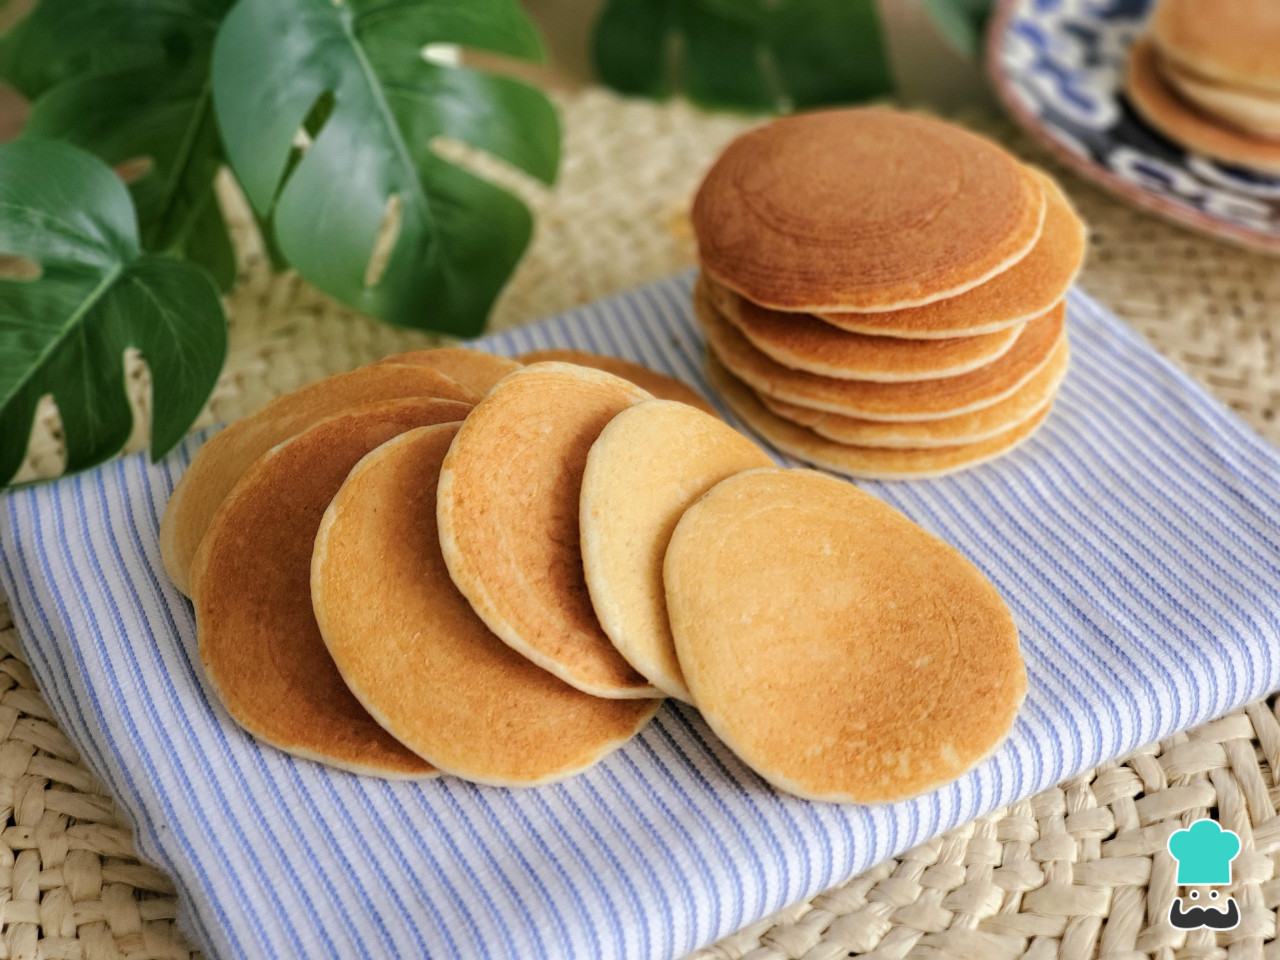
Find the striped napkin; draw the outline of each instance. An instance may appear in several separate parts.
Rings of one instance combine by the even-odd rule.
[[[592,770],[561,784],[521,791],[475,786],[448,778],[416,784],[361,778],[287,756],[242,734],[211,696],[198,669],[192,608],[164,578],[157,543],[158,523],[169,492],[200,443],[197,437],[156,467],[135,455],[73,478],[10,493],[0,516],[0,583],[12,604],[24,650],[57,718],[135,823],[139,851],[174,876],[185,927],[211,958],[675,958],[935,835],[1145,743],[1211,718],[1280,686],[1280,455],[1104,310],[1077,291],[1068,304],[1074,364],[1052,415],[1029,443],[991,465],[936,482],[866,483],[865,487],[966,553],[995,582],[1019,621],[1029,673],[1029,695],[1008,743],[977,771],[930,795],[880,808],[812,803],[777,793],[739,763],[690,708],[672,703],[635,740]],[[549,321],[481,341],[499,353],[566,345],[623,356],[686,379],[706,391],[687,275],[651,285]]]

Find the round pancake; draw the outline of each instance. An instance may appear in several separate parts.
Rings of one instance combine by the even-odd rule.
[[[1053,399],[1069,367],[1069,346],[1065,335],[1060,339],[1049,360],[1025,385],[1000,402],[960,416],[923,421],[893,422],[858,419],[810,409],[756,395],[765,408],[777,416],[810,429],[820,436],[837,443],[864,447],[913,448],[944,447],[990,440],[1015,427],[1042,411]]]
[[[407,352],[390,356],[376,362],[380,365],[385,364],[416,365],[426,366],[441,372],[474,392],[478,399],[503,377],[519,368],[521,364],[511,359],[486,352],[462,347],[446,347]]]
[[[1157,66],[1163,79],[1185,100],[1195,108],[1215,119],[1232,126],[1247,136],[1269,140],[1280,140],[1280,92],[1263,93],[1256,90],[1229,86],[1200,76],[1168,57],[1157,56]]]
[[[848,445],[835,442],[770,412],[749,388],[709,356],[708,361],[709,377],[729,406],[751,429],[779,451],[816,466],[859,479],[892,480],[935,478],[980,465],[1008,452],[1032,434],[1049,413],[1051,403],[1021,423],[989,439],[960,445],[913,448],[894,448]]]
[[[740,471],[774,464],[770,457],[752,442],[717,419],[681,403],[655,398],[630,407],[613,418],[592,445],[583,475],[580,499],[581,546],[585,576],[596,615],[616,648],[635,669],[666,694],[689,701],[672,642],[666,614],[661,565],[672,529],[687,507],[720,480]]]
[[[875,107],[795,114],[748,132],[730,144],[708,173],[694,199],[692,220],[704,269],[724,285],[764,307],[792,311],[888,310],[918,305],[962,293],[1009,268],[1029,252],[1040,233],[1046,203],[1040,181],[1000,147],[957,126],[924,116]]]
[[[687,384],[639,364],[613,357],[568,349],[548,349],[525,353],[518,358],[522,363],[529,364],[537,362],[561,362],[574,364],[604,371],[629,381],[656,397],[685,403],[718,417],[718,413],[709,402]]]
[[[991,754],[1007,736],[1026,693],[1026,679],[1015,622],[997,591],[961,553],[854,485],[812,471],[773,469],[746,472],[723,481],[688,509],[675,528],[664,565],[668,606],[679,659],[695,701],[712,729],[745,763],[778,788],[814,800],[880,804],[913,796],[953,780]]]
[[[1065,296],[1084,260],[1087,243],[1086,228],[1057,184],[1042,172],[1032,171],[1043,186],[1047,202],[1044,226],[1037,243],[1026,257],[985,283],[959,295],[914,308],[873,313],[827,312],[819,315],[822,320],[847,332],[916,339],[939,339],[989,334],[1026,322],[1048,311]]]
[[[437,371],[425,367],[388,365],[365,367],[311,383],[271,401],[257,413],[227,426],[199,449],[171,495],[161,523],[160,538],[161,555],[168,575],[181,592],[190,596],[189,575],[192,560],[219,505],[252,463],[273,447],[326,418],[347,409],[374,402],[407,397],[436,397],[473,403],[480,395]]]
[[[433,767],[395,740],[363,709],[342,680],[325,647],[311,605],[310,574],[313,545],[323,514],[353,467],[365,454],[398,434],[416,427],[459,420],[469,413],[470,405],[446,400],[419,398],[388,401],[347,411],[315,425],[256,461],[218,510],[194,560],[191,573],[200,657],[208,680],[233,718],[251,734],[290,753],[356,772],[390,776],[419,776],[433,772]]]
[[[864,419],[901,421],[933,419],[958,415],[1000,402],[1021,387],[1045,364],[1063,330],[1065,310],[1061,304],[1025,327],[1012,348],[991,364],[962,375],[934,380],[892,383],[840,380],[788,369],[755,349],[744,336],[720,316],[705,296],[695,295],[695,305],[711,351],[733,374],[768,397],[815,409]]]
[[[942,340],[927,340],[865,335],[843,331],[811,315],[770,310],[752,303],[704,276],[698,281],[721,316],[739,330],[755,348],[786,367],[832,378],[884,382],[901,382],[959,375],[986,365],[1007,352],[1021,333],[1022,325],[1010,326],[991,334]]]
[[[1184,102],[1171,90],[1159,72],[1156,52],[1149,39],[1143,38],[1135,42],[1130,54],[1126,78],[1126,93],[1133,106],[1144,119],[1161,133],[1189,150],[1218,160],[1280,175],[1280,144],[1248,136],[1208,117]]]
[[[632,383],[602,371],[560,362],[533,363],[505,378],[477,405],[455,438],[441,472],[438,495],[438,521],[442,551],[452,579],[486,625],[508,645],[575,688],[604,698],[650,698],[659,692],[620,655],[601,628],[593,610],[582,567],[578,520],[581,480],[591,445],[615,414],[651,396]]]
[[[452,583],[441,553],[436,523],[436,490],[440,467],[459,425],[444,424],[407,431],[367,454],[352,471],[323,516],[311,561],[311,597],[317,623],[333,662],[355,697],[387,732],[439,770],[473,781],[500,786],[528,786],[561,779],[584,769],[626,741],[654,715],[660,701],[600,699],[575,690],[508,647],[489,631]]]
[[[1164,55],[1178,61],[1202,76],[1235,86],[1258,88],[1280,93],[1280,7],[1272,0],[1161,0],[1151,18],[1150,29],[1154,43]]]

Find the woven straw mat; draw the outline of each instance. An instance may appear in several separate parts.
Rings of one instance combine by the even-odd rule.
[[[1279,958],[1275,911],[1280,902],[1280,722],[1271,699],[1087,773],[1019,804],[997,811],[696,953],[697,960],[824,960],[849,956],[998,959],[1005,958]],[[193,950],[173,923],[175,903],[168,879],[133,853],[128,824],[56,725],[24,664],[8,609],[0,599],[0,941],[0,958],[189,958]],[[537,230],[532,247],[495,309],[494,329],[543,317],[686,267],[695,253],[685,213],[697,179],[726,141],[753,121],[698,112],[684,105],[631,102],[594,90],[558,95],[567,135],[560,185],[551,193],[490,164],[485,172],[512,186],[536,208]],[[1273,442],[1280,443],[1280,354],[1271,325],[1280,318],[1280,262],[1232,248],[1134,212],[1068,174],[1055,169],[1092,227],[1092,252],[1081,285],[1135,326]],[[200,425],[239,417],[302,383],[433,341],[426,335],[392,329],[339,308],[292,275],[271,276],[250,236],[241,236],[243,275],[229,301],[231,357]],[[1243,838],[1233,891],[1244,917],[1233,932],[1175,932],[1163,916],[1174,893],[1175,867],[1164,846],[1172,830],[1210,814]],[[56,409],[42,406],[25,477],[55,474],[62,468]],[[133,446],[145,442],[148,381],[145,369],[130,356],[131,386],[140,415]],[[979,123],[1034,162],[1054,166],[1009,127],[989,118]],[[459,153],[460,161],[484,167],[483,159]],[[224,183],[233,222],[237,200]]]

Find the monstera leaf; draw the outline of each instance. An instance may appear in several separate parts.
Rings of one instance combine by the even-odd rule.
[[[192,264],[141,251],[135,213],[128,192],[110,168],[92,156],[61,142],[22,139],[0,147],[0,253],[27,262],[38,275],[33,279],[0,279],[0,485],[12,478],[23,460],[38,399],[52,393],[61,414],[70,471],[91,466],[119,451],[131,432],[132,418],[125,385],[124,351],[131,345],[140,349],[152,374],[152,452],[157,458],[178,442],[204,406],[227,354],[226,323],[212,279]]]
[[[601,80],[625,93],[663,98],[679,91],[700,104],[759,110],[790,109],[873,98],[890,93],[892,83],[875,0],[609,0],[594,33],[594,58]]]
[[[956,51],[969,58],[975,58],[980,51],[981,41],[992,6],[992,0],[923,0],[925,8],[946,40]]]
[[[534,29],[512,0],[239,0],[224,22],[214,46],[212,77],[217,116],[229,162],[258,213],[270,216],[275,242],[290,264],[312,283],[348,304],[393,323],[467,335],[478,332],[492,302],[526,246],[531,230],[531,216],[519,199],[438,154],[435,141],[443,137],[479,148],[549,184],[558,166],[559,132],[555,111],[544,95],[516,80],[451,65],[457,46],[522,58],[541,55]],[[291,153],[299,141],[307,144],[301,158],[292,164]]]
[[[179,254],[205,265],[226,288],[234,277],[234,260],[226,229],[211,186],[222,159],[209,88],[209,60],[215,33],[232,0],[43,0],[0,44],[0,73],[34,103],[24,135],[35,138],[65,140],[90,151],[113,166],[132,168],[131,192],[137,209],[144,249]]]

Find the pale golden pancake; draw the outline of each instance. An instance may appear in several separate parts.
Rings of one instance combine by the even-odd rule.
[[[882,804],[916,795],[953,780],[991,754],[1006,737],[1025,695],[1026,678],[1014,620],[995,588],[962,554],[854,485],[808,470],[762,469],[725,479],[687,510],[674,531],[664,565],[668,607],[680,663],[695,701],[712,729],[746,764],[779,788],[813,800]]]
[[[439,470],[459,425],[446,424],[407,431],[361,459],[327,509],[317,535],[311,566],[311,597],[320,632],[338,670],[355,697],[388,733],[440,770],[473,781],[502,786],[527,786],[561,779],[586,768],[627,740],[652,717],[660,701],[600,699],[573,689],[507,646],[489,631],[451,581],[441,553],[436,523],[436,492]]]
[[[717,419],[681,403],[654,398],[622,411],[604,428],[590,450],[582,480],[580,503],[581,546],[585,576],[596,615],[616,648],[635,669],[666,694],[689,701],[667,624],[661,567],[669,537],[684,509],[716,483],[734,473],[774,463],[758,446]]]
[[[959,127],[929,117],[876,107],[795,114],[750,131],[731,143],[707,174],[694,199],[692,218],[703,268],[722,284],[764,307],[803,312],[888,310],[920,305],[964,292],[1008,269],[1030,251],[1041,231],[1046,202],[1040,181],[999,146]]]
[[[1036,318],[1062,300],[1081,267],[1087,246],[1086,227],[1056,183],[1042,172],[1032,170],[1044,189],[1047,205],[1043,231],[1029,255],[990,280],[959,295],[914,308],[873,313],[823,312],[820,319],[845,331],[903,338],[937,339],[989,334]]]
[[[1144,38],[1137,41],[1131,50],[1126,78],[1126,92],[1131,103],[1146,121],[1170,139],[1192,151],[1224,162],[1280,174],[1280,144],[1247,136],[1205,115],[1184,102],[1169,87],[1160,74],[1156,60],[1157,54],[1149,39]]]
[[[824,438],[811,430],[773,414],[750,389],[709,355],[708,375],[727,404],[748,426],[779,451],[816,466],[861,479],[894,480],[934,478],[977,466],[1008,452],[1032,434],[1048,414],[1051,405],[1047,405],[1021,423],[986,440],[959,445],[916,448],[901,448],[846,445]]]
[[[909,339],[845,332],[811,315],[776,311],[754,304],[705,276],[697,281],[722,317],[730,322],[756,349],[786,367],[832,378],[882,382],[901,382],[959,375],[989,364],[1008,351],[1021,333],[1022,325],[1010,326],[991,334],[942,340]]]
[[[256,461],[218,508],[190,571],[200,656],[208,681],[234,719],[251,734],[290,753],[357,772],[389,776],[422,776],[435,770],[384,731],[351,694],[331,660],[313,614],[310,588],[312,547],[324,512],[355,464],[370,451],[401,432],[421,426],[460,420],[471,409],[466,403],[420,398],[387,401],[344,412],[313,426]]]
[[[688,384],[639,364],[614,357],[569,349],[548,349],[529,352],[517,358],[524,364],[539,362],[565,362],[601,370],[630,381],[655,397],[685,403],[718,417],[718,411]]]
[[[438,497],[438,521],[442,551],[452,579],[485,624],[508,645],[577,689],[599,696],[623,698],[653,697],[658,691],[619,655],[595,617],[582,568],[578,520],[581,480],[591,445],[615,414],[651,396],[632,383],[599,370],[558,362],[533,363],[505,378],[477,405],[455,438],[441,472]]]
[[[160,529],[161,554],[167,573],[180,591],[190,595],[189,576],[191,563],[216,509],[250,465],[265,452],[323,419],[356,406],[395,398],[429,396],[472,402],[480,395],[437,371],[425,367],[388,365],[362,368],[320,380],[271,401],[259,413],[229,425],[201,447],[179,481],[167,505]]]
[[[382,358],[377,364],[392,364],[426,366],[441,372],[474,392],[479,398],[508,373],[520,368],[521,364],[511,359],[486,352],[462,347],[447,347],[412,351]]]
[[[1149,21],[1152,38],[1162,53],[1203,76],[1236,86],[1280,92],[1280,5],[1273,0],[1161,0]]]
[[[1251,88],[1233,87],[1202,77],[1167,57],[1157,56],[1157,66],[1164,80],[1188,103],[1210,117],[1235,128],[1247,136],[1268,140],[1280,140],[1280,91],[1264,93]]]
[[[777,416],[812,430],[820,436],[837,443],[869,447],[912,448],[943,447],[980,442],[994,438],[1041,412],[1053,399],[1069,367],[1069,347],[1065,334],[1060,340],[1049,360],[1026,384],[1004,400],[972,412],[954,417],[920,421],[896,422],[859,419],[811,409],[757,395],[764,407]]]
[[[695,295],[695,305],[710,348],[731,373],[768,397],[816,409],[864,419],[904,421],[957,416],[1001,401],[1021,387],[1046,363],[1062,331],[1065,312],[1061,304],[1042,317],[1027,324],[1011,349],[991,364],[962,375],[935,380],[886,383],[832,379],[784,367],[754,348],[745,337],[719,315],[706,297]]]

